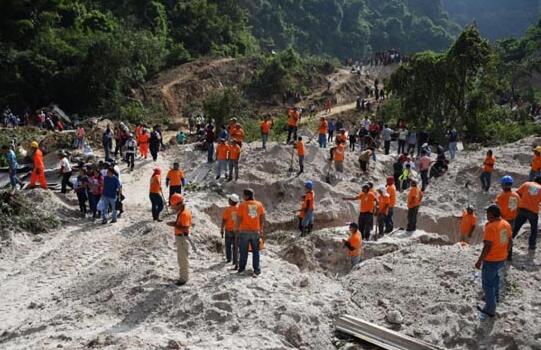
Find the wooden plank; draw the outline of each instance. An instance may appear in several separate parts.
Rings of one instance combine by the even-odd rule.
[[[387,350],[441,350],[443,349],[423,341],[391,330],[349,315],[343,315],[335,323],[336,330],[353,336]]]

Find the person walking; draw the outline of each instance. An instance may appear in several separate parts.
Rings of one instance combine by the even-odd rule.
[[[240,274],[245,272],[248,256],[249,246],[252,246],[252,255],[253,277],[257,277],[261,273],[260,262],[260,255],[259,248],[260,240],[264,240],[264,230],[265,210],[262,204],[254,199],[254,191],[251,189],[245,189],[243,192],[243,200],[239,205],[237,214],[238,218],[236,229],[239,234],[239,246],[240,256],[238,273]]]
[[[347,240],[342,240],[343,245],[347,250],[347,254],[350,259],[351,264],[351,268],[357,265],[361,262],[362,246],[362,237],[359,231],[359,225],[353,222],[349,224],[349,231],[350,235]]]
[[[272,126],[273,122],[270,116],[265,116],[264,120],[263,121],[260,126],[261,132],[262,145],[262,149],[265,150],[267,149],[266,146]]]
[[[488,222],[485,226],[483,241],[483,248],[480,256],[474,267],[482,270],[482,285],[485,296],[485,307],[477,306],[477,308],[480,312],[480,317],[482,321],[488,317],[494,317],[496,313],[496,305],[499,300],[500,284],[500,271],[505,267],[505,263],[508,257],[508,253],[512,247],[512,229],[508,222],[502,219],[499,207],[496,205],[492,205],[487,208],[486,214]]]
[[[105,160],[108,161],[112,159],[111,156],[112,147],[113,139],[113,135],[110,126],[107,126],[106,130],[105,131],[102,136],[102,145],[104,149],[105,155]]]
[[[168,196],[169,204],[171,198],[173,194],[177,193],[182,194],[182,188],[185,184],[185,179],[184,174],[182,170],[181,171],[178,162],[174,162],[172,170],[170,169],[166,177],[166,187],[169,187],[169,198]]]
[[[147,131],[144,127],[141,131],[141,135],[139,137],[138,141],[140,154],[145,160],[148,158],[149,148],[149,135]]]
[[[358,195],[354,197],[344,197],[343,200],[348,201],[359,200],[360,206],[360,211],[358,221],[358,226],[361,232],[363,240],[369,240],[372,227],[373,223],[373,217],[377,201],[376,195],[370,189],[369,184],[362,185],[362,192]]]
[[[390,203],[390,196],[387,192],[385,186],[382,185],[377,188],[377,201],[378,205],[377,210],[377,218],[378,234],[375,238],[383,236],[385,231],[385,224],[387,221],[387,217],[389,213]]]
[[[305,193],[302,198],[302,203],[301,208],[298,215],[299,217],[299,229],[301,233],[301,238],[311,233],[313,226],[314,219],[315,199],[315,195],[313,189],[313,183],[310,179],[304,183]]]
[[[421,158],[419,160],[419,168],[421,179],[422,185],[421,190],[423,193],[426,189],[429,183],[429,173],[430,167],[432,163],[431,159],[425,151],[424,150],[421,154]]]
[[[59,171],[61,178],[61,193],[65,194],[67,190],[66,187],[70,187],[72,189],[74,187],[70,180],[72,175],[72,167],[69,161],[65,152],[61,150],[58,154],[59,160],[59,165],[58,163]]]
[[[530,253],[535,252],[538,230],[539,205],[541,202],[541,176],[536,177],[534,182],[525,182],[516,192],[520,197],[518,208],[518,213],[512,230],[514,239],[518,234],[523,225],[528,221],[530,224],[530,234],[528,244]],[[509,260],[512,260],[512,251],[509,255]]]
[[[398,132],[399,133],[398,138],[398,145],[397,154],[400,155],[406,153],[406,143],[408,135],[408,130],[404,128],[400,128]]]
[[[407,199],[407,205],[408,209],[407,218],[407,227],[406,231],[412,233],[416,231],[417,217],[422,200],[423,196],[423,193],[418,187],[417,181],[412,179],[410,182],[411,187]]]
[[[449,145],[450,159],[454,160],[456,156],[458,140],[458,134],[457,130],[454,128],[448,132]]]
[[[390,176],[391,177],[387,177],[386,186],[386,190],[389,195],[389,206],[388,213],[386,218],[385,227],[385,233],[389,233],[393,231],[394,225],[393,220],[394,208],[396,207],[397,199],[394,177]]]
[[[192,220],[192,215],[189,209],[186,208],[182,194],[175,193],[171,198],[171,208],[177,215],[176,220],[166,224],[169,226],[174,227],[175,237],[175,243],[177,251],[177,258],[179,269],[179,279],[174,283],[178,286],[181,286],[187,283],[189,279],[189,248],[190,240],[189,236],[191,232]]]
[[[76,193],[82,218],[86,218],[87,212],[87,207],[86,203],[88,200],[89,182],[89,178],[84,167],[79,168],[79,174],[76,179],[74,189]]]
[[[237,214],[238,208],[238,204],[240,200],[239,195],[233,194],[228,197],[228,201],[229,205],[224,211],[222,215],[221,232],[221,236],[223,239],[225,235],[225,250],[227,263],[232,262],[236,269],[238,269],[238,235],[235,229],[236,222],[238,219]]]
[[[162,142],[161,138],[161,134],[158,129],[159,128],[155,126],[152,131],[150,135],[149,144],[149,148],[153,161],[156,162],[158,158],[158,156]]]
[[[299,170],[297,174],[297,176],[304,172],[304,168],[305,148],[304,143],[302,139],[303,138],[299,136],[294,144],[294,148],[296,149],[298,157],[299,163]]]
[[[501,178],[500,183],[502,188],[502,192],[497,196],[495,202],[500,209],[502,218],[508,222],[513,229],[514,223],[516,218],[518,214],[518,209],[520,200],[520,196],[516,193],[512,191],[512,188],[514,180],[511,176],[507,175]]]
[[[326,148],[327,146],[327,134],[329,129],[329,125],[325,117],[321,117],[320,120],[318,131],[318,139],[319,147],[322,148]]]
[[[215,135],[212,126],[208,126],[205,130],[205,143],[207,151],[207,162],[210,163],[214,162],[214,149]],[[219,141],[224,140],[225,143],[225,139],[219,139]]]
[[[492,150],[488,150],[485,159],[483,163],[483,168],[482,172],[480,176],[481,184],[482,190],[488,193],[490,189],[491,183],[491,175],[494,169],[496,159],[493,155],[493,154]]]
[[[222,171],[222,169],[225,173],[226,178],[227,176],[228,169],[229,147],[225,142],[225,139],[219,139],[219,142],[216,148],[216,158],[217,162],[216,167],[216,180],[220,179]]]
[[[103,178],[98,169],[91,169],[91,175],[89,178],[88,197],[90,210],[93,215],[92,218],[94,220],[98,217],[98,213],[97,206],[101,198],[103,190]]]
[[[137,144],[132,133],[128,134],[128,139],[125,144],[126,150],[126,156],[127,166],[132,172],[134,169],[135,157],[137,146]]]
[[[17,184],[19,185],[21,190],[24,186],[24,183],[19,179],[17,174],[19,166],[15,152],[7,145],[2,145],[2,152],[5,156],[7,160],[8,166],[8,173],[12,190],[16,189]]]
[[[160,214],[164,207],[164,204],[162,196],[161,179],[161,168],[155,168],[151,177],[150,181],[149,198],[151,202],[151,208],[153,220],[161,223]]]
[[[382,133],[384,144],[384,153],[385,155],[389,155],[390,151],[390,146],[391,146],[393,130],[389,128],[387,124],[383,127]]]
[[[100,200],[102,201],[102,224],[107,224],[108,220],[108,213],[110,209],[112,212],[112,219],[111,223],[117,223],[117,210],[116,205],[117,197],[122,195],[122,188],[120,181],[116,175],[113,166],[109,166],[107,169],[107,176],[104,177],[103,182],[103,192]]]
[[[541,146],[538,146],[533,149],[534,154],[532,158],[531,165],[531,169],[529,175],[529,180],[527,181],[534,181],[537,176],[541,176]]]
[[[32,157],[33,161],[33,169],[31,175],[30,188],[36,188],[36,183],[38,180],[42,189],[47,189],[47,184],[45,176],[45,168],[43,160],[43,154],[39,147],[38,143],[34,140],[31,144],[31,148],[33,149],[33,153]]]
[[[231,140],[229,147],[228,163],[229,169],[229,174],[228,181],[232,181],[233,179],[233,172],[235,175],[235,181],[237,181],[239,177],[239,164],[241,152],[241,148],[239,144],[236,140]]]
[[[417,135],[415,131],[411,131],[408,133],[407,140],[407,153],[413,158],[414,154],[415,156],[415,151],[417,143]]]

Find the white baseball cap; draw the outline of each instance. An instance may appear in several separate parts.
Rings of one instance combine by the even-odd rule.
[[[231,194],[233,195],[229,195],[228,198],[231,201],[235,203],[239,203],[240,199],[238,195],[236,194]]]

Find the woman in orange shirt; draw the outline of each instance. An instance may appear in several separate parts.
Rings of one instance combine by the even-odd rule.
[[[149,196],[151,203],[151,207],[153,219],[155,221],[161,222],[162,220],[159,218],[160,214],[164,207],[164,204],[162,196],[161,181],[161,168],[155,168],[150,180],[150,185]]]

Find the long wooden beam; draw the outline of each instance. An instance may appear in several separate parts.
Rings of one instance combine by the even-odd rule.
[[[336,330],[350,335],[387,350],[443,350],[440,348],[428,343],[388,329],[349,315],[343,315],[335,323]]]

